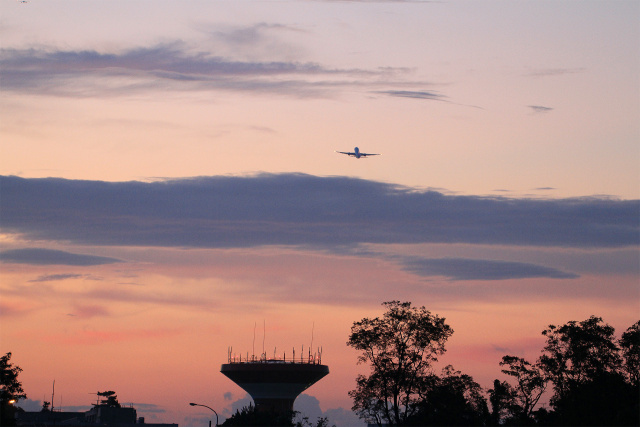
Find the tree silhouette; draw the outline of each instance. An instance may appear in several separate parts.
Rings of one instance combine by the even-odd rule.
[[[440,377],[433,375],[433,380],[424,397],[418,405],[418,412],[407,420],[407,425],[426,426],[440,426],[444,425],[455,426],[464,426],[485,425],[489,419],[488,406],[481,387],[470,376],[454,370],[450,364],[444,368]]]
[[[23,371],[19,366],[14,366],[9,362],[13,353],[9,352],[0,358],[0,425],[4,426],[15,425],[15,418],[16,406],[13,405],[17,400],[26,398],[26,395],[18,378],[19,373]]]
[[[623,367],[628,377],[630,383],[636,387],[640,387],[640,321],[638,321],[623,333],[619,343],[624,361]]]
[[[369,363],[371,368],[369,376],[359,375],[356,380],[356,389],[349,392],[353,400],[353,411],[368,422],[380,425],[384,423],[395,425],[405,424],[409,418],[417,413],[420,404],[433,381],[433,376],[430,371],[433,362],[437,361],[437,357],[445,352],[445,343],[453,331],[444,319],[432,314],[423,307],[414,307],[408,302],[391,301],[382,303],[387,309],[382,318],[365,318],[353,324],[347,344],[361,352],[358,358],[358,363]]]
[[[562,326],[550,325],[541,333],[548,339],[541,355],[534,365],[517,356],[504,356],[500,364],[503,373],[516,379],[515,386],[495,379],[493,389],[488,390],[492,407],[491,421],[493,425],[617,425],[640,425],[640,385],[638,380],[640,363],[640,321],[633,324],[617,342],[614,336],[614,328],[604,323],[601,317],[592,316],[581,322],[571,321]],[[550,400],[552,411],[535,408],[549,381],[554,386]]]
[[[491,425],[499,425],[503,419],[513,416],[513,413],[517,411],[515,402],[516,398],[516,393],[512,386],[506,382],[495,379],[493,388],[488,390],[489,395],[489,399],[492,409],[490,416]]]
[[[581,322],[571,321],[564,325],[559,327],[551,325],[541,333],[547,337],[547,344],[544,348],[544,353],[540,358],[540,365],[553,383],[558,398],[570,392],[573,387],[606,372],[615,372],[621,365],[621,359],[614,338],[614,328],[606,324],[602,324],[602,318],[592,316],[588,319]]]
[[[638,338],[632,326],[622,340],[626,346],[627,365],[624,366],[621,351],[614,338],[614,328],[604,323],[600,317],[592,316],[587,320],[580,322],[571,321],[559,327],[552,325],[542,332],[547,338],[547,343],[539,360],[540,367],[553,384],[555,393],[550,400],[554,410],[550,418],[555,424],[564,425],[638,425],[640,421],[640,413],[638,409],[640,398],[638,385],[626,380],[635,376],[625,374],[625,367],[634,366]]]
[[[222,424],[224,426],[277,426],[300,427],[330,427],[328,419],[323,417],[318,418],[316,424],[312,424],[308,417],[302,415],[297,411],[291,411],[284,413],[279,413],[271,411],[259,410],[252,404],[239,410]],[[300,414],[300,419],[293,419],[299,416]]]
[[[512,417],[520,420],[525,423],[530,421],[533,412],[538,402],[546,389],[547,381],[539,365],[534,365],[520,357],[505,355],[499,365],[503,367],[502,372],[516,379],[516,386],[511,391],[512,399],[510,403],[509,410]]]

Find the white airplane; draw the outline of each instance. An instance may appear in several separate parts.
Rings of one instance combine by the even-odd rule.
[[[355,158],[359,159],[363,157],[379,155],[381,154],[373,153],[364,153],[360,152],[359,148],[355,147],[353,152],[344,152],[336,151],[337,153],[344,154],[350,156],[357,157]]]

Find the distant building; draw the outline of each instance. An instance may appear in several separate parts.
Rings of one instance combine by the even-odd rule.
[[[84,412],[68,412],[45,410],[38,412],[23,412],[21,411],[16,413],[16,422],[17,426],[29,426],[78,425],[79,420],[84,420]]]
[[[90,410],[83,412],[72,412],[52,411],[45,407],[42,411],[36,412],[20,412],[16,413],[16,425],[26,427],[72,426],[95,427],[96,425],[110,427],[129,427],[133,425],[143,425],[146,427],[178,427],[178,424],[146,424],[143,417],[138,418],[136,410],[132,406],[128,407],[123,407],[117,402],[117,397],[113,391],[98,393],[98,395],[108,399],[98,401]]]

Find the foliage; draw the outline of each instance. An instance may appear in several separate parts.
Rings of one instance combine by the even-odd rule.
[[[289,411],[285,413],[279,413],[270,411],[258,410],[251,403],[248,407],[244,407],[236,412],[233,416],[227,419],[222,425],[227,426],[277,426],[300,427],[330,427],[328,419],[320,416],[315,425],[311,423],[308,417],[302,416],[298,417],[300,413],[296,411]]]
[[[495,381],[493,389],[489,391],[492,408],[492,423],[512,425],[640,425],[640,385],[638,381],[640,358],[640,322],[636,323],[626,331],[617,342],[614,337],[614,328],[606,324],[598,317],[593,316],[581,322],[571,321],[561,326],[550,325],[542,333],[548,340],[537,362],[533,365],[521,358],[513,356],[504,356],[499,364],[504,368],[502,372],[516,379],[517,385],[513,386],[505,382]],[[535,408],[549,381],[554,386],[550,399],[552,411]]]
[[[555,424],[574,425],[599,425],[603,424],[628,425],[638,425],[640,418],[638,407],[640,396],[638,385],[628,381],[633,375],[626,375],[625,367],[633,366],[637,347],[633,347],[634,333],[632,326],[622,340],[627,346],[627,353],[619,347],[614,338],[614,328],[604,323],[600,317],[591,316],[588,320],[580,322],[571,321],[560,327],[552,325],[542,333],[547,337],[547,344],[539,361],[541,367],[554,386],[555,393],[550,400],[554,410],[552,415]],[[623,355],[627,358],[627,366],[623,362]]]
[[[522,358],[507,355],[502,358],[500,365],[504,374],[514,377],[517,383],[511,392],[512,396],[509,409],[511,417],[525,421],[530,420],[534,410],[538,402],[546,389],[547,381],[539,365],[534,365]]]
[[[490,403],[492,408],[490,418],[492,425],[497,425],[501,423],[501,420],[511,417],[514,412],[514,407],[516,407],[516,393],[512,386],[506,382],[495,379],[493,388],[488,390]]]
[[[640,321],[638,321],[623,333],[619,343],[624,361],[623,369],[628,377],[630,383],[636,387],[640,387]]]
[[[618,373],[605,372],[572,387],[571,391],[554,399],[552,418],[554,425],[594,426],[611,425],[640,425],[639,404],[640,395],[637,388],[626,382],[623,376]]]
[[[294,419],[294,427],[337,427],[334,425],[330,426],[328,418],[324,417],[319,417],[316,424],[312,424],[307,416],[302,416],[301,419]],[[296,415],[301,415],[297,412],[295,412]]]
[[[420,404],[418,412],[408,420],[407,424],[425,426],[435,425],[464,426],[485,425],[489,418],[489,414],[486,400],[483,395],[482,388],[470,376],[454,370],[450,365],[444,368],[441,377],[433,376],[433,381]]]
[[[260,411],[256,410],[256,407],[251,404],[247,407],[243,407],[241,410],[237,410],[235,414],[226,420],[222,425],[229,426],[293,426],[292,421],[293,413],[281,414],[268,411]]]
[[[541,367],[554,385],[556,394],[554,398],[558,399],[564,397],[566,393],[571,392],[572,388],[602,374],[609,372],[616,372],[621,365],[621,359],[614,338],[614,328],[602,323],[602,318],[592,316],[588,319],[581,322],[571,321],[560,327],[551,325],[541,333],[547,337],[547,343],[539,360]]]
[[[361,352],[358,358],[358,363],[369,363],[372,369],[369,376],[359,375],[356,380],[356,389],[349,392],[354,402],[352,409],[362,418],[371,423],[397,425],[406,423],[408,419],[417,413],[420,404],[433,381],[431,370],[432,363],[437,361],[437,357],[445,352],[445,343],[453,331],[444,319],[432,314],[423,307],[414,307],[408,302],[391,301],[382,303],[387,309],[382,318],[365,318],[353,324],[347,344]]]
[[[26,398],[26,395],[18,378],[19,373],[23,371],[19,366],[14,366],[9,362],[13,353],[9,352],[0,358],[0,425],[15,425],[15,420],[14,415],[16,411],[14,404],[17,400]]]

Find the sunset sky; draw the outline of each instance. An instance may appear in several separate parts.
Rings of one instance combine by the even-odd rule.
[[[345,346],[352,323],[382,314],[384,300],[409,301],[443,317],[455,331],[439,364],[450,364],[488,388],[496,378],[506,380],[497,362],[507,353],[535,361],[545,341],[540,333],[548,325],[600,316],[620,334],[640,318],[640,4],[636,1],[296,1],[30,0],[26,3],[4,0],[0,5],[0,352],[12,352],[31,409],[38,409],[56,385],[55,406],[70,410],[89,407],[97,391],[116,390],[121,403],[132,403],[148,422],[172,422],[184,427],[204,426],[211,413],[188,406],[189,401],[211,406],[225,416],[246,402],[246,393],[219,372],[230,346],[237,353],[286,353],[320,347],[331,373],[307,391],[298,408],[342,426],[359,426],[347,394],[366,367],[356,365],[357,353]],[[358,160],[335,153],[356,147],[382,156]]]

